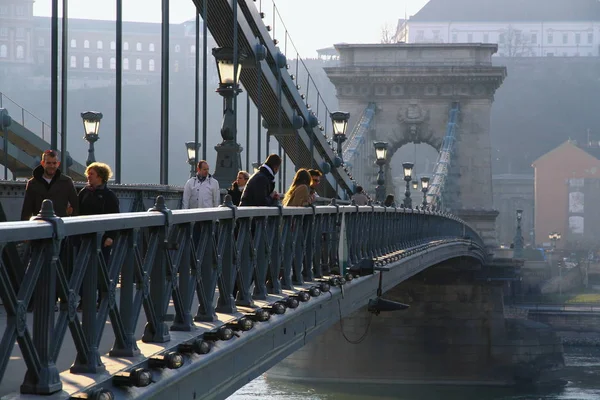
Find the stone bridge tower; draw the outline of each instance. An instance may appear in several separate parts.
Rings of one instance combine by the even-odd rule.
[[[497,213],[492,210],[492,186],[490,130],[490,114],[495,92],[506,76],[506,67],[493,67],[491,57],[497,50],[496,44],[340,44],[335,46],[340,56],[339,66],[325,69],[332,83],[336,86],[340,109],[351,113],[350,127],[355,123],[370,102],[375,102],[377,109],[369,140],[382,140],[389,143],[388,160],[402,146],[409,143],[426,143],[439,150],[447,130],[448,116],[453,102],[459,102],[460,111],[450,172],[444,191],[445,205],[477,229],[491,247],[494,243],[494,224]],[[386,182],[391,182],[390,175],[400,176],[402,171],[388,171]]]

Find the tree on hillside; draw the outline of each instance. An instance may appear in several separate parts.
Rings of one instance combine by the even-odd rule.
[[[501,31],[498,42],[499,48],[499,53],[503,54],[507,57],[526,57],[534,55],[534,44],[532,43],[532,39],[530,35],[525,35],[522,30],[517,29],[510,25]]]

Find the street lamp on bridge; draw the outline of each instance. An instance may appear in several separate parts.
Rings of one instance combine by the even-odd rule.
[[[556,242],[560,240],[561,240],[561,234],[557,232],[554,231],[549,234],[549,236],[548,236],[551,242],[553,252],[556,248]]]
[[[404,179],[406,183],[405,197],[402,205],[406,208],[412,208],[412,203],[410,187],[410,183],[412,179],[412,173],[414,164],[410,162],[405,162],[401,165],[403,166]]]
[[[237,133],[236,110],[234,107],[234,98],[242,91],[239,87],[239,79],[242,67],[241,63],[246,57],[244,53],[237,54],[237,60],[234,60],[234,49],[226,47],[221,48],[213,48],[212,53],[216,60],[219,79],[219,86],[216,91],[224,98],[224,106],[221,133],[223,141],[215,147],[217,154],[215,170],[214,175],[217,180],[223,182],[231,182],[236,179],[238,173],[242,168],[241,159],[240,155],[242,148],[237,142]]]
[[[198,160],[197,159],[198,150],[200,149],[201,145],[200,143],[197,143],[197,148],[195,145],[196,142],[190,141],[189,142],[185,142],[186,148],[187,149],[188,163],[190,166],[190,177],[193,177],[196,173]]]
[[[339,157],[343,160],[343,155],[342,146],[343,142],[347,139],[346,132],[350,114],[346,112],[337,111],[330,114],[332,122],[333,128],[333,139],[337,146],[337,153]]]
[[[88,111],[80,114],[83,120],[84,130],[85,134],[84,139],[89,142],[88,157],[86,161],[86,166],[88,166],[95,161],[95,153],[94,144],[99,138],[98,134],[99,130],[100,122],[104,114],[97,112],[92,111]]]
[[[429,186],[430,178],[428,177],[422,177],[420,178],[421,184],[421,190],[423,194],[422,206],[424,210],[428,205],[427,200],[427,194]]]
[[[385,177],[383,168],[386,163],[387,159],[387,154],[388,142],[374,142],[373,144],[375,148],[376,156],[376,163],[379,167],[377,178],[376,197],[376,201],[382,204],[386,196],[385,181]]]
[[[514,243],[513,258],[523,258],[524,239],[522,235],[521,223],[523,211],[522,209],[517,209],[516,214],[517,226],[515,236],[513,241]]]

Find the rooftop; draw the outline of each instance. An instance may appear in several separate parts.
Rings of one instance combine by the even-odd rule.
[[[411,22],[500,22],[561,21],[600,21],[600,1],[596,0],[430,0],[419,12],[410,18]]]

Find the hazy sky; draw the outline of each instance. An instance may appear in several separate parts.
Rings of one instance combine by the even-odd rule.
[[[405,9],[408,16],[415,14],[428,0],[280,0],[276,0],[275,3],[291,37],[302,57],[316,57],[315,50],[341,42],[354,43],[379,42],[382,28],[385,24],[395,28],[398,19],[404,17]],[[81,18],[114,20],[115,16],[114,2],[107,0],[100,1],[80,0],[68,0],[70,18]],[[147,22],[161,22],[161,0],[123,0],[124,20]],[[178,23],[195,17],[192,0],[170,0],[170,22]],[[40,16],[49,16],[51,12],[51,0],[37,0],[34,4],[34,14]],[[255,5],[261,4],[266,15],[265,21],[270,25],[273,18],[272,0],[256,0]],[[278,36],[281,31],[277,22],[276,27],[276,37],[283,44],[283,38]]]

